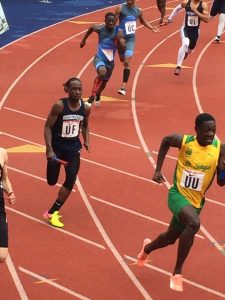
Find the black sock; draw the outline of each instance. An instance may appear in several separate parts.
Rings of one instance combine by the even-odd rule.
[[[127,84],[130,74],[130,69],[124,69],[123,74],[123,82],[126,82]]]
[[[62,206],[64,203],[63,202],[59,202],[58,199],[54,202],[54,203],[50,210],[48,212],[49,214],[53,214],[55,211],[59,211],[59,210]]]

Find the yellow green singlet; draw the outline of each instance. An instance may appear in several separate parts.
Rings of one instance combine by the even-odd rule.
[[[214,139],[211,145],[204,146],[200,146],[195,136],[189,135],[184,135],[181,148],[179,152],[177,164],[175,171],[174,178],[174,186],[185,198],[189,200],[192,205],[197,208],[201,207],[201,202],[204,197],[206,191],[212,182],[214,177],[218,161],[220,150],[220,142],[218,139]]]

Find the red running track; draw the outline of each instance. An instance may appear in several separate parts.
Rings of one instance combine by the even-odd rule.
[[[37,32],[1,49],[1,120],[1,146],[9,149],[9,172],[17,198],[16,206],[7,206],[10,240],[10,259],[1,268],[1,300],[15,299],[94,299],[98,300],[180,299],[212,299],[225,298],[224,273],[224,257],[220,251],[224,241],[224,213],[223,190],[214,184],[207,195],[207,204],[201,216],[203,226],[197,236],[191,253],[184,267],[184,292],[180,294],[169,289],[169,279],[176,257],[177,245],[151,253],[151,263],[142,268],[137,267],[134,262],[145,237],[153,238],[166,229],[171,216],[166,203],[168,187],[171,183],[177,151],[170,151],[163,170],[167,180],[166,185],[158,185],[151,181],[158,148],[163,136],[171,132],[194,133],[193,125],[195,116],[201,111],[211,112],[218,121],[218,138],[224,139],[223,97],[225,89],[221,79],[224,75],[224,43],[217,45],[212,43],[217,27],[217,19],[201,26],[201,35],[195,51],[186,61],[180,77],[173,75],[177,52],[180,45],[179,29],[184,14],[179,14],[174,22],[155,34],[142,27],[138,27],[135,55],[132,62],[132,70],[128,94],[124,97],[117,94],[122,78],[122,66],[117,57],[114,74],[104,93],[104,98],[100,107],[93,107],[90,123],[91,133],[91,155],[82,150],[82,163],[76,188],[62,209],[64,230],[52,228],[42,218],[42,213],[53,203],[59,187],[48,187],[45,181],[45,162],[43,132],[44,121],[53,103],[63,95],[62,83],[74,75],[79,76],[84,84],[84,98],[90,94],[95,73],[91,60],[95,52],[97,40],[93,33],[84,49],[79,48],[80,41],[90,22],[101,22],[107,9],[64,22]],[[158,22],[159,14],[153,1],[142,0],[137,3],[143,10],[146,19]],[[167,1],[167,14],[176,5],[177,1]],[[63,171],[59,183],[63,181]]]

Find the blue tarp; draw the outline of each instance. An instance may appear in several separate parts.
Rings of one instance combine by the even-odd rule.
[[[0,36],[0,47],[1,47],[15,40],[35,31],[48,26],[67,19],[106,7],[112,6],[120,3],[125,2],[120,0],[77,0],[40,0],[42,1],[34,0],[0,0],[5,13],[10,29],[6,32]]]

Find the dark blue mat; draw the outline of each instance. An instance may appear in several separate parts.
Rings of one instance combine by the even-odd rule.
[[[118,4],[124,2],[120,0],[77,0],[45,0],[51,3],[44,3],[37,0],[0,0],[6,16],[10,29],[6,32],[0,36],[0,47],[1,47],[13,41],[39,29],[44,28],[48,26],[72,17],[80,15],[106,7]],[[114,12],[114,8],[111,10]]]

